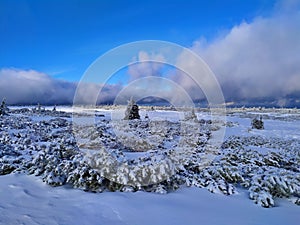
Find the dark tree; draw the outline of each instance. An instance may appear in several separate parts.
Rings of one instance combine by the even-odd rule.
[[[264,122],[262,120],[262,116],[260,116],[258,120],[258,118],[255,118],[253,119],[251,124],[253,129],[264,129]]]
[[[131,97],[130,101],[128,101],[127,109],[126,110],[124,119],[127,120],[140,119],[139,110],[138,106],[132,98]]]
[[[3,115],[7,115],[9,110],[8,109],[7,105],[6,104],[5,99],[3,99],[1,104],[0,107],[0,116]]]

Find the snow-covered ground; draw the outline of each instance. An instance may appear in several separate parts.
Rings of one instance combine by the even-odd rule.
[[[218,194],[212,194],[205,189],[193,188],[183,188],[175,192],[164,195],[141,192],[130,193],[114,192],[107,192],[99,194],[84,192],[80,190],[72,189],[66,186],[60,187],[50,187],[44,183],[37,177],[24,175],[13,175],[0,176],[0,194],[1,198],[0,207],[0,224],[75,224],[134,225],[144,224],[150,225],[157,224],[166,225],[164,224],[180,225],[184,224],[195,225],[203,224],[218,225],[262,225],[266,224],[279,225],[298,225],[300,219],[299,206],[293,204],[284,200],[279,201],[279,205],[277,207],[266,209],[254,204],[248,200],[247,193],[241,191],[240,193],[232,196],[226,196]]]
[[[0,176],[0,224],[117,224],[131,225],[138,224],[163,224],[210,224],[214,225],[237,224],[257,225],[272,224],[298,225],[300,220],[300,206],[291,202],[300,197],[298,192],[291,198],[282,198],[274,197],[275,202],[272,208],[264,208],[249,199],[249,191],[252,186],[251,182],[268,185],[269,180],[264,180],[265,176],[276,180],[281,177],[289,188],[300,188],[299,180],[292,180],[295,173],[299,178],[299,168],[300,114],[298,110],[284,112],[238,110],[234,111],[227,116],[228,127],[226,127],[225,140],[228,146],[239,146],[242,142],[242,148],[224,148],[224,153],[216,157],[217,162],[223,162],[226,157],[236,155],[240,157],[252,156],[256,158],[249,159],[259,163],[271,163],[270,170],[264,169],[260,177],[252,177],[244,181],[250,185],[249,190],[239,185],[235,187],[229,185],[224,193],[230,192],[230,195],[219,194],[223,191],[215,187],[213,182],[206,187],[200,178],[199,183],[193,184],[189,187],[183,185],[178,189],[167,194],[160,194],[142,191],[130,192],[113,192],[93,193],[75,189],[69,184],[57,187],[52,187],[42,181],[41,176],[29,175],[25,173],[13,173]],[[152,111],[141,110],[141,114],[144,119],[146,113],[152,121],[169,120],[176,132],[176,122],[184,117],[182,113],[162,110]],[[33,127],[43,121],[50,121],[52,117],[48,115],[29,114],[24,123],[33,123]],[[97,108],[86,112],[92,112],[102,116],[97,119],[110,119],[114,117],[113,110]],[[257,115],[263,115],[265,130],[251,129],[251,119]],[[3,125],[0,129],[2,135],[7,135],[0,138],[3,143],[9,136],[8,133],[16,135],[19,128],[8,128]],[[277,155],[288,161],[295,171],[292,171],[276,166]],[[144,155],[144,153],[134,153],[126,152],[125,156],[130,159]],[[206,112],[197,112],[198,119],[209,119],[210,115]],[[54,128],[50,137],[60,141],[57,132],[58,128]],[[265,194],[252,197],[255,201],[264,201]],[[207,169],[208,172],[215,171],[219,173],[218,164]],[[82,115],[77,122],[85,123],[87,115]],[[70,112],[71,108],[63,107],[56,109]],[[7,157],[3,156],[3,162],[11,160],[11,155]],[[169,141],[164,146],[168,147],[176,142]],[[53,120],[51,127],[60,122]],[[231,162],[236,163],[236,159],[225,163]],[[265,164],[260,167],[269,168]],[[71,117],[65,119],[71,122]],[[249,168],[242,165],[242,169]],[[33,130],[29,136],[34,135]],[[235,154],[235,150],[240,152]]]

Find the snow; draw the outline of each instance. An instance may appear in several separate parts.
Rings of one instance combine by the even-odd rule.
[[[57,187],[52,187],[43,182],[41,176],[14,173],[7,175],[0,176],[0,224],[112,224],[149,224],[153,225],[178,224],[209,224],[213,225],[228,224],[232,225],[239,224],[253,225],[268,224],[276,225],[277,224],[298,225],[300,220],[299,206],[293,203],[293,197],[299,198],[300,184],[295,175],[299,176],[299,172],[286,169],[288,167],[275,167],[279,156],[294,166],[297,166],[295,154],[299,148],[300,132],[300,123],[299,110],[288,110],[282,109],[277,111],[265,110],[260,111],[250,110],[244,112],[237,110],[227,116],[227,124],[225,136],[225,140],[229,140],[228,146],[216,159],[216,164],[204,169],[203,174],[192,174],[191,187],[183,184],[178,190],[169,192],[165,194],[149,193],[144,191],[130,192],[114,192],[92,193],[73,188],[70,184]],[[78,125],[86,125],[90,122],[105,120],[113,120],[117,123],[122,117],[122,109],[105,107],[92,109],[77,110],[76,113],[85,113],[78,116],[73,122]],[[146,113],[150,120],[157,122],[167,120],[172,124],[185,118],[182,112],[166,110],[153,110],[141,109],[140,114],[143,121]],[[243,169],[250,169],[258,173],[249,179],[250,190],[241,187],[239,183],[236,187],[231,183],[225,183],[224,177],[239,180]],[[295,189],[296,196],[287,196],[282,199],[270,196],[264,189],[259,189],[263,185],[270,185],[270,189],[277,185],[282,194],[291,194],[287,191],[290,187]],[[64,128],[52,128],[49,132],[49,142],[41,141],[37,144],[49,149],[50,141],[65,141],[64,137],[54,133]],[[33,127],[39,122],[52,120],[52,116],[46,115],[28,114],[27,117]],[[265,129],[261,130],[251,129],[251,119],[257,115],[262,115]],[[123,151],[124,157],[130,160],[146,157],[152,152],[129,152]],[[0,132],[8,137],[7,131],[11,135],[19,132],[26,137],[26,129],[0,127]],[[217,163],[237,163],[238,159],[225,157],[234,155],[244,157],[245,162],[233,167],[222,167]],[[212,180],[215,174],[223,175],[217,182],[213,180],[205,187],[201,182],[205,179],[206,173]],[[211,119],[209,112],[201,111],[196,113],[198,119]],[[18,147],[27,146],[25,139],[15,137],[11,140],[20,141],[13,144]],[[167,152],[177,140],[165,142],[163,146]],[[64,107],[56,106],[57,111],[73,112],[72,107]],[[263,166],[248,168],[248,162],[256,162],[263,163]],[[25,159],[30,160],[29,150],[24,149],[21,154]],[[272,209],[259,206],[270,197],[271,204],[267,203],[266,207],[275,205]],[[10,155],[2,157],[3,161],[12,159],[16,156]],[[19,114],[12,118],[19,118],[28,121]],[[82,153],[90,151],[88,149],[80,148]],[[141,137],[150,139],[145,132]],[[71,123],[73,118],[64,118]],[[221,129],[211,134],[216,136]],[[5,142],[5,138],[0,136],[1,140]],[[159,155],[153,158],[160,160]],[[195,178],[199,178],[200,180],[195,183]],[[60,179],[55,175],[53,179]],[[52,110],[53,106],[46,109]],[[214,145],[209,140],[208,144]],[[96,118],[90,117],[96,114]],[[218,124],[224,128],[224,124]],[[238,147],[242,142],[242,148]],[[187,127],[191,127],[187,122]],[[249,200],[250,196],[253,201]],[[249,156],[253,158],[249,160]]]
[[[270,148],[258,146],[249,145],[248,147],[247,145],[247,149],[249,149],[251,151],[255,150],[256,151],[264,155],[266,155],[271,152],[279,152],[279,149]]]
[[[300,119],[293,121],[266,119],[263,120],[265,124],[265,129],[261,130],[251,129],[251,118],[240,117],[239,115],[234,115],[236,116],[227,116],[227,121],[232,121],[235,125],[232,127],[227,128],[226,133],[226,137],[228,137],[232,135],[241,135],[245,136],[254,135],[260,135],[266,137],[276,137],[285,138],[300,139],[300,134],[299,130],[300,126]]]
[[[300,220],[299,207],[290,203],[285,200],[281,200],[278,206],[270,209],[266,209],[254,204],[250,201],[245,200],[247,194],[243,192],[237,195],[227,196],[209,193],[206,189],[192,188],[184,188],[166,195],[141,192],[130,193],[114,192],[106,192],[99,194],[84,192],[80,190],[71,189],[66,186],[53,188],[41,182],[39,178],[31,176],[12,174],[10,175],[0,176],[0,194],[1,198],[0,207],[0,224],[92,224],[119,225],[138,224],[151,225],[170,224],[177,225],[187,224],[191,225],[195,224],[226,225],[254,225],[265,224],[280,225],[284,224],[293,225],[298,225]]]

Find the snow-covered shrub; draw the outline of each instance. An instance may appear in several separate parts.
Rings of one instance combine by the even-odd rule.
[[[72,186],[86,191],[98,192],[102,192],[106,187],[106,185],[109,181],[105,178],[101,177],[99,173],[95,170],[91,168],[88,167],[88,165],[80,164],[73,170],[68,174],[67,183],[74,185]]]
[[[254,200],[254,202],[263,206],[264,207],[269,207],[274,206],[275,202],[274,199],[279,197],[282,198],[294,198],[300,196],[300,183],[299,148],[300,144],[299,141],[291,140],[284,140],[276,138],[271,139],[254,136],[248,137],[232,137],[223,144],[223,148],[226,148],[228,157],[224,159],[232,165],[236,165],[241,173],[244,181],[241,181],[241,185],[249,189],[249,197]],[[247,146],[257,146],[277,149],[277,152],[260,153],[255,150],[248,151]]]
[[[183,186],[193,186],[206,189],[211,192],[229,195],[236,193],[240,187],[248,190],[250,199],[264,207],[271,207],[276,205],[276,198],[287,198],[296,204],[300,204],[300,163],[299,140],[256,136],[231,136],[222,145],[221,150],[209,144],[213,129],[218,129],[219,124],[209,120],[184,120],[179,122],[142,120],[128,120],[112,121],[102,120],[92,127],[72,125],[67,119],[53,117],[58,111],[53,112],[45,110],[36,116],[51,115],[52,119],[32,121],[28,116],[15,116],[12,112],[9,117],[1,117],[0,124],[0,175],[18,172],[22,172],[39,176],[49,185],[56,186],[67,184],[86,191],[101,192],[105,190],[112,191],[146,191],[164,194],[175,190]],[[146,151],[137,153],[140,157],[127,159],[126,154],[137,151]],[[25,115],[34,113],[24,110]],[[270,151],[259,151],[264,148]]]

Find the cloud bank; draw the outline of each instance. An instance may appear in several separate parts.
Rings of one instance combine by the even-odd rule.
[[[44,104],[71,104],[76,86],[74,83],[62,81],[54,79],[47,75],[33,70],[4,69],[0,70],[0,98],[6,98],[7,104],[35,104],[39,103]]]
[[[268,17],[260,17],[254,18],[252,22],[242,22],[234,27],[224,35],[217,37],[214,41],[207,43],[204,37],[195,41],[190,49],[200,56],[209,66],[214,73],[223,91],[226,102],[233,102],[238,105],[261,105],[265,104],[275,106],[300,106],[300,1],[294,0],[287,1],[278,1],[274,7],[272,15]],[[140,63],[129,67],[130,81],[148,76],[166,76],[177,83],[187,91],[194,101],[199,101],[204,100],[205,96],[202,91],[190,77],[182,72],[177,70],[167,74],[162,74],[162,68],[159,64],[149,63]],[[178,59],[178,66],[185,68],[192,68],[192,61],[184,55]],[[140,52],[139,59],[140,61],[151,59],[156,60],[163,60],[163,56],[151,56],[145,52]],[[209,79],[203,78],[203,82],[206,86],[210,86]]]
[[[16,105],[39,104],[37,103],[48,105],[73,104],[74,95],[77,87],[77,83],[65,81],[53,78],[44,73],[33,70],[5,69],[1,69],[0,72],[0,100],[5,98],[7,103]],[[98,97],[97,102],[98,104],[103,103],[111,103],[117,94],[121,89],[120,85],[104,85],[88,83],[82,85],[85,86],[78,95],[78,101],[84,104],[95,104],[90,102],[90,97],[102,90]]]
[[[232,28],[226,36],[220,37],[212,43],[208,44],[201,40],[195,42],[191,49],[200,55],[209,65],[216,75],[224,92],[224,95],[227,101],[244,102],[252,102],[268,100],[275,102],[283,106],[293,100],[300,99],[300,12],[288,6],[296,6],[294,1],[289,5],[285,3],[283,12],[278,9],[271,18],[257,18],[251,23],[244,22]]]

